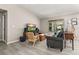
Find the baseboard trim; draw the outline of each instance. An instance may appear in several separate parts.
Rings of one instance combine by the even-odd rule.
[[[17,40],[8,42],[7,41],[7,45],[13,43],[18,42],[20,40]]]

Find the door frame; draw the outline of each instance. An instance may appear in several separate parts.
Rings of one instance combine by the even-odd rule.
[[[8,21],[7,17],[8,15],[7,10],[1,9],[0,8],[0,13],[2,13],[3,21],[2,20],[3,24],[3,41],[6,45],[7,44],[8,34],[8,28],[7,24],[8,26]]]
[[[60,21],[62,21],[63,23],[63,29],[64,31],[64,19],[57,19],[53,20],[49,20],[48,23],[52,23],[55,24],[55,22]],[[50,32],[54,32],[56,31],[52,31]],[[56,27],[56,26],[57,25],[53,26]],[[56,28],[53,29],[56,30]],[[50,30],[49,29],[49,31],[50,31]]]

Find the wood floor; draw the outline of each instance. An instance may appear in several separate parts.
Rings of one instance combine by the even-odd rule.
[[[46,42],[44,41],[41,42],[37,42],[35,46],[36,47],[32,47],[32,45],[26,42],[22,42],[24,43],[20,42],[12,43],[13,44],[5,45],[5,44],[0,42],[0,55],[78,55],[79,53],[79,48],[78,44],[76,44],[74,52],[73,49],[72,51],[71,44],[68,44],[70,45],[61,52],[60,51],[59,49],[55,49],[49,48],[46,47]],[[78,40],[77,43],[79,42]]]

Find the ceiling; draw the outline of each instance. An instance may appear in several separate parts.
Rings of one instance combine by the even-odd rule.
[[[79,13],[79,4],[23,4],[19,6],[21,6],[21,7],[26,9],[27,10],[28,10],[40,18],[52,17],[57,16],[67,15],[77,13]]]

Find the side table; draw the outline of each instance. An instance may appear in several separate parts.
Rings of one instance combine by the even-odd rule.
[[[41,41],[45,40],[45,35],[43,34],[39,34],[39,40]]]

